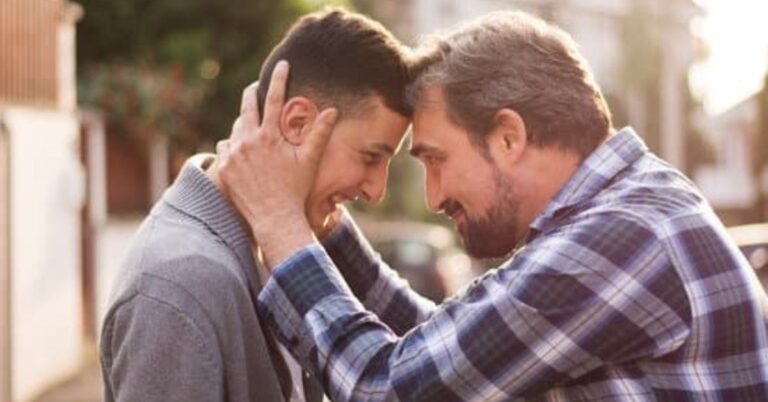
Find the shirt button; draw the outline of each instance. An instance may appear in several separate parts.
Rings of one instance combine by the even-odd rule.
[[[298,345],[299,341],[297,337],[294,336],[289,339],[289,344],[293,347],[299,346]]]

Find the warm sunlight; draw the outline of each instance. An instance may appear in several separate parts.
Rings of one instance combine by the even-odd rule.
[[[768,67],[768,0],[696,0],[705,9],[706,15],[694,24],[694,30],[707,42],[709,58],[694,70],[693,77],[694,85],[702,96],[707,110],[711,113],[722,112],[762,88],[763,77]]]

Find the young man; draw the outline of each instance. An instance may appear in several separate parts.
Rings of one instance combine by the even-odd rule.
[[[256,314],[255,299],[262,287],[257,274],[261,262],[252,258],[253,241],[219,182],[213,155],[199,155],[189,160],[176,181],[153,209],[136,236],[128,258],[114,288],[111,305],[103,325],[100,349],[105,401],[316,401],[323,398],[321,387],[286,354],[282,354]],[[383,196],[390,157],[399,146],[409,120],[403,97],[407,71],[399,43],[380,25],[357,14],[332,10],[306,15],[295,24],[265,62],[261,76],[268,77],[279,59],[287,59],[301,75],[289,83],[291,97],[277,121],[287,141],[299,142],[312,133],[325,130],[333,134],[307,205],[307,213],[318,229],[340,201],[359,197],[373,203]],[[251,88],[244,93],[244,112],[258,103]],[[262,187],[265,194],[274,190]]]
[[[768,401],[768,300],[753,272],[706,201],[685,176],[651,154],[631,128],[614,131],[606,103],[571,38],[562,31],[524,13],[494,13],[440,38],[409,92],[415,104],[412,153],[425,164],[428,206],[451,216],[469,252],[480,257],[502,257],[518,249],[503,265],[473,282],[460,295],[436,307],[398,282],[346,216],[321,245],[315,240],[301,208],[314,172],[312,160],[321,152],[320,139],[297,145],[282,143],[280,127],[271,124],[239,126],[230,150],[223,149],[221,178],[233,193],[271,265],[271,277],[258,298],[260,313],[302,363],[327,380],[326,389],[333,400],[542,401]],[[277,94],[264,114],[279,114],[280,89],[269,89]],[[285,183],[265,198],[253,189]],[[255,168],[264,175],[248,175]]]

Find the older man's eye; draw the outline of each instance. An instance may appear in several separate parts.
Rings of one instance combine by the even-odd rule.
[[[440,160],[437,156],[431,155],[425,155],[424,154],[423,159],[424,164],[428,165],[433,166],[440,162]]]

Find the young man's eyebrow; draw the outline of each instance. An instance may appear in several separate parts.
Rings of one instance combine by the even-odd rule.
[[[373,143],[372,148],[373,148],[377,151],[385,154],[388,156],[393,156],[394,154],[394,150],[391,146],[383,142]]]

